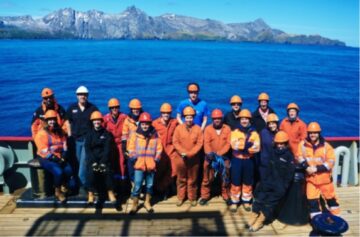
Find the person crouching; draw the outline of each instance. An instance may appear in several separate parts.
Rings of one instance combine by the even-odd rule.
[[[91,115],[90,119],[93,123],[93,127],[87,134],[85,141],[85,146],[87,157],[87,167],[88,175],[87,180],[88,184],[86,188],[88,189],[88,204],[94,204],[94,194],[96,187],[101,185],[99,181],[104,180],[109,200],[114,204],[116,204],[116,198],[113,191],[112,172],[110,168],[110,163],[109,159],[113,140],[112,134],[105,129],[102,125],[103,119],[102,114],[98,111],[94,111]]]
[[[146,210],[150,213],[154,211],[151,205],[151,198],[153,194],[153,187],[156,165],[160,160],[161,155],[162,151],[162,146],[161,141],[156,131],[152,125],[152,119],[149,113],[145,112],[140,114],[139,121],[140,126],[137,127],[136,133],[132,133],[129,139],[128,150],[130,162],[131,160],[134,164],[134,187],[132,191],[131,196],[133,201],[133,205],[131,209],[130,214],[135,214],[138,208],[139,197],[144,179],[146,183],[146,193],[144,206]]]

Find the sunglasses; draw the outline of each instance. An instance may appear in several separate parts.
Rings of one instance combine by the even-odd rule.
[[[109,107],[110,111],[111,110],[119,109],[119,107],[117,106],[115,107]]]
[[[236,105],[241,106],[241,103],[233,103],[230,105],[235,106]]]
[[[48,100],[53,99],[53,96],[49,96],[47,97],[43,97],[43,100]]]
[[[198,91],[188,91],[189,94],[198,94]]]

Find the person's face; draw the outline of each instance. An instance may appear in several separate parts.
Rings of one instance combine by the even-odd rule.
[[[47,118],[47,123],[50,128],[54,128],[56,123],[57,123],[56,118],[49,118],[48,120]]]
[[[236,112],[240,110],[241,107],[241,103],[233,103],[231,104],[232,110]]]
[[[285,149],[286,147],[286,143],[276,143],[276,147],[281,150]]]
[[[198,91],[189,91],[189,97],[191,101],[196,101],[198,98]]]
[[[167,122],[168,120],[169,122],[170,116],[171,113],[166,113],[162,112],[161,115],[161,119],[162,117],[163,121]]]
[[[288,113],[289,118],[294,119],[297,117],[297,110],[295,109],[290,109],[289,108]]]
[[[136,116],[140,115],[140,109],[131,109],[132,114]]]
[[[140,125],[142,130],[145,132],[149,130],[150,124],[149,122],[141,122]]]
[[[84,93],[79,93],[81,94],[77,94],[77,98],[79,103],[81,104],[85,104],[87,102],[88,98],[88,94]]]
[[[260,104],[260,108],[263,110],[266,110],[268,107],[268,101],[264,100],[262,100],[258,103]]]
[[[242,117],[241,119],[240,117],[240,122],[241,126],[246,127],[248,127],[250,124],[250,119],[248,118]]]
[[[309,135],[310,141],[313,143],[317,142],[319,138],[320,134],[319,136],[319,133],[315,132],[310,132]]]
[[[188,126],[192,126],[193,124],[193,117],[194,116],[189,115],[185,116],[185,124]]]
[[[276,131],[277,127],[277,123],[275,122],[268,122],[268,126],[269,130],[273,132]]]
[[[102,120],[98,119],[94,120],[93,121],[93,125],[96,130],[97,130],[101,128]]]
[[[213,118],[213,124],[217,127],[221,125],[222,119],[223,118]]]
[[[120,107],[118,106],[114,107],[111,107],[109,108],[112,116],[116,116],[114,117],[118,116]]]
[[[46,106],[47,107],[52,107],[54,105],[55,99],[53,95],[47,97],[43,97],[43,102]]]

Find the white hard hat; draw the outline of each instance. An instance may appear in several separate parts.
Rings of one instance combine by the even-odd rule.
[[[78,87],[78,89],[76,90],[76,94],[88,94],[89,93],[88,89],[84,86],[82,86]]]

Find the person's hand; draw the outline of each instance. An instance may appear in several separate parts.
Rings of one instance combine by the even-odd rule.
[[[97,162],[94,162],[92,165],[92,169],[94,172],[98,172],[99,170],[99,166]]]

